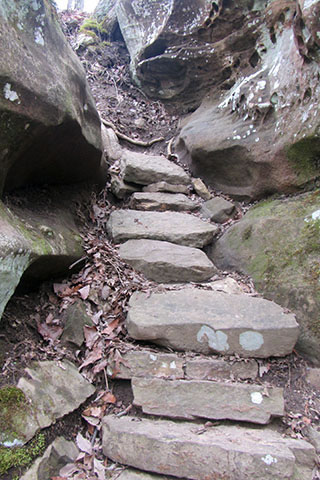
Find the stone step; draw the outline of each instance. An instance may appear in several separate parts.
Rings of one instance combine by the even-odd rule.
[[[129,469],[125,469],[120,475],[118,473],[113,477],[109,480],[174,480],[174,477],[162,476],[164,475],[151,474],[144,472],[140,470]]]
[[[122,163],[121,167],[122,175],[124,181],[143,185],[147,185],[158,182],[163,181],[173,184],[189,185],[191,183],[191,179],[187,173],[181,167],[161,156],[155,156],[142,154],[126,150],[122,156]]]
[[[122,259],[137,270],[141,272],[149,279],[158,282],[202,282],[207,280],[212,277],[217,270],[213,264],[208,258],[204,252],[196,248],[178,245],[169,242],[154,240],[142,239],[140,240],[129,240],[120,246],[119,250],[119,254]]]
[[[171,184],[167,182],[161,181],[159,182],[153,183],[146,186],[142,187],[143,192],[163,192],[174,193],[187,194],[189,193],[189,189],[187,185],[175,184]]]
[[[223,380],[230,379],[234,380],[255,379],[258,374],[258,365],[255,360],[249,359],[233,362],[223,358],[191,358],[179,356],[175,354],[162,353],[145,350],[133,350],[122,354],[122,361],[118,366],[114,363],[109,363],[107,373],[114,378],[123,379],[131,379],[134,377],[154,377],[180,379],[184,378],[188,379],[207,380]]]
[[[302,440],[287,438],[269,428],[253,428],[231,425],[207,426],[190,422],[176,422],[165,420],[155,420],[147,418],[119,417],[110,414],[103,419],[103,450],[105,455],[114,461],[143,470],[166,475],[171,475],[181,478],[185,477],[192,480],[294,480],[311,480],[313,468],[315,464],[315,451],[312,445]]]
[[[211,243],[214,237],[218,232],[218,227],[205,222],[194,216],[185,213],[173,212],[147,212],[132,210],[118,210],[112,212],[108,221],[107,226],[108,233],[116,243],[124,242],[131,239],[148,239],[168,241],[174,243],[194,247],[202,247]]]
[[[183,194],[166,193],[156,192],[137,192],[132,195],[130,201],[130,207],[137,210],[152,211],[190,211],[194,210],[198,208],[198,203],[192,200]]]
[[[130,336],[137,340],[146,340],[181,351],[193,351],[206,354],[214,352],[229,355],[236,354],[243,357],[251,357],[264,358],[272,356],[284,356],[291,353],[298,337],[299,328],[294,315],[286,312],[279,306],[273,302],[243,294],[228,294],[220,292],[194,288],[184,288],[180,290],[147,294],[140,292],[135,292],[130,299],[126,324]]]
[[[284,409],[283,388],[267,388],[261,385],[193,380],[169,380],[158,378],[132,378],[132,386],[135,405],[142,407],[142,411],[147,414],[191,420],[198,418],[204,418],[214,420],[221,420],[225,419],[251,422],[259,424],[267,424],[274,417],[284,416]]]

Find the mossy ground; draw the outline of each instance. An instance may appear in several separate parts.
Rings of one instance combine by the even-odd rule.
[[[0,389],[0,440],[5,438],[14,434],[11,429],[12,422],[12,418],[16,416],[23,408],[25,404],[26,400],[24,393],[19,389],[14,386],[5,386]]]
[[[8,448],[0,447],[0,476],[5,474],[13,467],[18,468],[24,468],[30,466],[33,460],[37,457],[43,454],[45,447],[45,435],[40,433],[26,445],[22,447]],[[19,478],[18,476],[15,478]]]

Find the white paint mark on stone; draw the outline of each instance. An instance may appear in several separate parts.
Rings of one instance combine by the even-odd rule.
[[[239,342],[240,344],[245,350],[250,351],[255,351],[260,349],[264,342],[263,336],[261,333],[252,331],[248,331],[241,333],[239,336]]]
[[[44,41],[43,32],[41,27],[36,27],[34,31],[34,38],[36,43],[40,45],[44,46]]]
[[[252,403],[257,404],[261,404],[263,400],[263,397],[261,393],[259,392],[255,392],[251,393],[251,399]]]
[[[261,458],[263,462],[267,464],[267,465],[271,465],[273,463],[277,463],[277,458],[271,456],[273,455],[268,454],[266,456]]]
[[[176,369],[176,363],[177,362],[174,361],[170,362],[170,369]]]
[[[18,93],[12,90],[11,89],[11,84],[7,83],[6,83],[3,90],[4,94],[4,97],[12,102],[18,100],[18,103],[20,103]]]
[[[156,361],[157,360],[157,356],[153,354],[150,354],[150,358],[152,361]]]
[[[200,329],[197,335],[197,340],[199,343],[203,343],[207,341],[209,346],[213,349],[219,351],[227,351],[229,348],[228,337],[225,333],[220,331],[216,331],[209,327],[204,324]]]

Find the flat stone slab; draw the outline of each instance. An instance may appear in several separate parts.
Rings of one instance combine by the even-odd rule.
[[[194,201],[189,198],[183,194],[166,193],[156,192],[136,192],[131,196],[130,203],[130,207],[134,209],[148,211],[191,211],[197,209],[199,205]]]
[[[131,239],[149,239],[165,241],[188,246],[200,248],[212,242],[213,238],[218,232],[218,227],[205,222],[194,216],[185,213],[175,212],[147,212],[132,210],[118,210],[112,212],[108,221],[107,226],[108,233],[116,243],[124,242]]]
[[[147,377],[184,378],[184,373],[183,368],[185,359],[174,354],[160,353],[156,353],[149,351],[135,351],[133,350],[123,354],[122,357],[123,360],[118,367],[112,363],[108,365],[107,374],[115,378],[126,379],[130,379],[134,377]]]
[[[33,416],[29,414],[28,425],[28,436],[25,441],[30,440],[37,431],[54,423],[59,418],[75,410],[88,398],[95,392],[95,387],[82,376],[71,362],[65,360],[60,362],[49,361],[33,362],[32,367],[24,369],[29,377],[21,377],[18,382],[17,387],[21,389],[30,402],[33,412]]]
[[[132,378],[132,385],[134,400],[134,404],[141,407],[144,413],[191,420],[198,418],[204,418],[216,420],[224,419],[251,422],[259,424],[267,424],[272,417],[278,417],[284,414],[283,388],[268,388],[268,395],[264,394],[264,386],[235,383],[230,383],[190,380],[168,380],[157,378]]]
[[[266,428],[249,428],[241,426],[225,425],[207,427],[189,422],[177,422],[141,418],[137,419],[128,416],[119,418],[112,414],[103,419],[103,450],[105,455],[114,461],[143,470],[180,478],[185,477],[192,480],[218,479],[229,480],[311,480],[313,468],[315,464],[315,451],[313,446],[304,441],[284,437],[277,432]]]
[[[165,480],[174,480],[174,477],[169,476],[171,477],[160,475],[147,473],[142,471],[131,469],[125,469],[121,474],[111,478],[111,480]]]
[[[221,197],[215,197],[203,203],[200,212],[205,218],[209,218],[212,222],[223,223],[230,219],[234,215],[235,207],[233,203]]]
[[[159,282],[200,282],[205,281],[212,277],[217,270],[213,264],[208,258],[204,252],[196,248],[178,245],[169,242],[154,240],[142,239],[140,240],[129,240],[120,246],[119,250],[119,254],[122,259],[137,270],[141,272],[149,279]]]
[[[122,354],[123,361],[117,366],[112,363],[108,365],[107,373],[114,378],[125,379],[131,379],[134,377],[156,377],[163,378],[209,380],[230,379],[234,380],[241,379],[255,379],[258,374],[258,365],[255,360],[249,359],[233,362],[227,360],[222,358],[190,358],[183,357],[173,354],[162,353],[145,350],[133,350]]]
[[[176,193],[187,194],[189,193],[189,189],[187,185],[175,184],[174,185],[167,182],[161,181],[159,182],[153,183],[142,188],[143,192],[163,192]]]
[[[122,176],[124,181],[143,185],[147,185],[161,181],[164,181],[173,184],[189,185],[191,182],[189,175],[185,172],[183,168],[161,156],[156,156],[141,154],[129,151],[125,151],[122,157]]]
[[[287,313],[279,306],[273,302],[264,299],[238,294],[227,294],[222,292],[191,288],[186,288],[181,290],[147,294],[135,291],[129,302],[129,309],[126,322],[129,335],[136,340],[146,340],[181,351],[193,351],[206,354],[214,352],[228,355],[235,354],[244,357],[253,357],[264,358],[272,356],[284,356],[291,353],[298,337],[299,328],[294,315]]]
[[[245,360],[232,362],[222,358],[213,359],[209,358],[195,358],[186,361],[185,366],[185,375],[187,379],[210,380],[216,380],[231,379],[235,380],[254,379],[258,376],[258,365],[256,361],[252,359],[247,359]]]

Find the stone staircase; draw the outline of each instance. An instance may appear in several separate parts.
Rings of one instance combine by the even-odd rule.
[[[282,389],[257,383],[258,367],[255,359],[290,355],[298,337],[298,325],[294,316],[272,302],[245,294],[235,285],[209,281],[217,270],[201,248],[211,243],[220,230],[211,220],[224,222],[234,214],[234,206],[222,198],[212,199],[202,204],[185,196],[191,179],[182,168],[162,157],[148,156],[126,151],[122,159],[119,178],[116,182],[121,199],[130,193],[129,208],[112,211],[107,225],[108,233],[115,243],[120,243],[119,254],[124,260],[153,281],[179,283],[176,289],[166,286],[153,293],[135,292],[130,299],[126,323],[129,335],[136,340],[144,342],[140,350],[129,350],[119,365],[109,365],[107,374],[119,379],[130,380],[135,404],[143,412],[136,416],[105,416],[103,424],[103,447],[105,455],[113,461],[131,467],[120,474],[118,480],[163,480],[171,478],[202,480],[311,480],[315,461],[315,448],[306,441],[283,436],[275,419],[283,416],[285,405]],[[171,349],[171,353],[146,347],[146,342]]]

